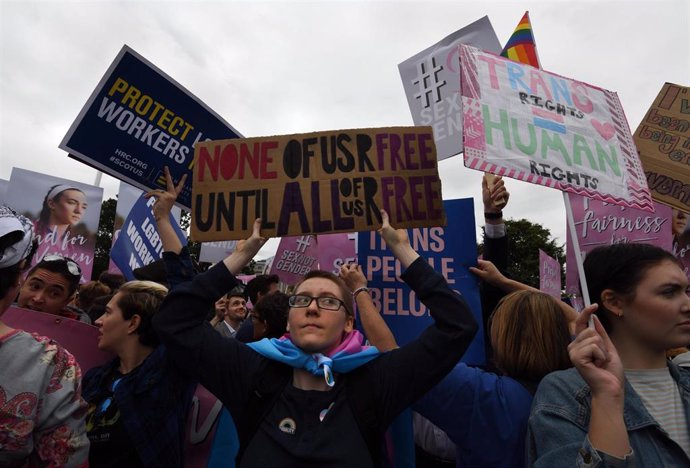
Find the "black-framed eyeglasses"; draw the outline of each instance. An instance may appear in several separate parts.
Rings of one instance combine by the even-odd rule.
[[[344,306],[344,302],[337,298],[329,296],[314,297],[305,295],[291,295],[288,302],[290,307],[297,308],[307,307],[311,304],[313,300],[316,300],[317,306],[320,309],[336,311]]]
[[[71,259],[58,254],[48,254],[41,259],[41,262],[50,262],[63,261],[66,265],[69,273],[76,277],[76,276],[81,277],[82,274],[80,266],[75,261]]]

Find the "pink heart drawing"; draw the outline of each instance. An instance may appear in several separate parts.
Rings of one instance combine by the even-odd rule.
[[[602,123],[596,119],[592,117],[591,122],[592,125],[603,138],[608,141],[614,136],[615,130],[614,126],[610,123],[606,122],[607,123]]]

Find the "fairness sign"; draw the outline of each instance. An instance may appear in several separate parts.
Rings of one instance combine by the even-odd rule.
[[[665,83],[634,135],[635,140],[645,172],[652,197],[659,202],[686,212],[690,212],[690,97],[689,88],[669,83]]]
[[[464,161],[466,167],[555,188],[611,203],[652,211],[653,207],[645,176],[620,103],[616,93],[508,60],[465,45],[460,45],[462,92],[464,119],[463,137],[465,146]]]
[[[174,180],[179,180],[186,173],[191,176],[193,161],[193,148],[197,142],[210,139],[235,138],[241,135],[212,110],[173,79],[128,47],[124,46],[108,69],[60,144],[60,148],[69,152],[70,156],[146,191],[153,189],[167,189],[163,169],[167,165]],[[177,202],[187,209],[191,208],[191,189],[189,183],[178,197]]]
[[[572,208],[572,212],[582,258],[596,247],[624,243],[645,243],[652,244],[667,250],[672,251],[672,210],[668,207],[654,202],[655,213],[618,206],[576,195],[568,194]],[[570,230],[567,232],[566,265],[566,293],[574,298],[573,303],[576,308],[581,309],[583,305],[581,297],[575,252]]]
[[[366,231],[379,228],[381,224],[380,208],[389,212],[392,224],[399,227],[426,227],[446,225],[434,142],[431,127],[397,127],[390,128],[330,131],[307,134],[201,142],[196,145],[193,184],[192,236],[197,242],[247,238],[251,233],[253,221],[260,217],[262,221],[262,234],[277,237],[337,232]]]

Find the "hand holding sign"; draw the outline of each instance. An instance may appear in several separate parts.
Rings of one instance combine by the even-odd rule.
[[[409,267],[420,255],[412,248],[408,235],[407,230],[403,229],[396,229],[391,226],[388,213],[384,210],[380,210],[383,222],[381,227],[378,231],[390,250],[399,261],[403,268]]]
[[[482,196],[485,213],[499,213],[507,205],[510,194],[505,187],[505,184],[502,177],[491,174],[485,173],[482,180]]]
[[[258,252],[268,239],[268,238],[261,236],[261,218],[258,218],[254,221],[253,226],[252,233],[248,239],[239,241],[233,253],[223,261],[224,262],[229,271],[235,275],[239,274],[241,270]]]

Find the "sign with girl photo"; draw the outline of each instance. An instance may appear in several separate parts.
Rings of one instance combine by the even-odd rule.
[[[41,260],[46,254],[58,254],[72,259],[78,263],[82,272],[82,282],[90,281],[93,265],[94,253],[103,192],[102,188],[13,167],[5,199],[7,204],[33,221],[38,241],[38,249],[33,259],[34,264]]]

